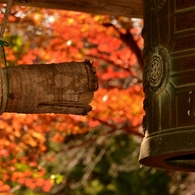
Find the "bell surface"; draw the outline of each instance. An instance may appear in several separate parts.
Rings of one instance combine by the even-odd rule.
[[[144,27],[143,31],[144,45],[143,57],[145,66],[143,76],[143,81],[145,97],[144,104],[145,115],[143,121],[143,127],[145,135],[140,150],[139,162],[144,165],[153,167],[186,171],[195,171],[195,1],[177,0],[146,0],[144,6]]]

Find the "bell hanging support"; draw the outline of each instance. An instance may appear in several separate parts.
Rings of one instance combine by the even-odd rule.
[[[145,11],[144,18],[145,25],[143,31],[144,45],[145,43],[143,55],[145,64],[143,77],[145,97],[144,103],[145,115],[143,122],[145,137],[141,145],[139,160],[141,164],[148,166],[166,169],[170,169],[186,171],[195,171],[195,18],[195,5],[192,1],[174,0],[149,0],[144,2],[144,7]]]

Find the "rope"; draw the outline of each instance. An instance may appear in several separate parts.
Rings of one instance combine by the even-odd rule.
[[[0,33],[0,39],[2,39],[7,25],[9,15],[11,11],[11,7],[13,2],[13,0],[8,0],[7,4],[6,9],[3,20]]]
[[[0,54],[1,52],[0,58],[0,62],[3,57],[5,67],[6,69],[6,74],[5,72],[0,65],[0,87],[1,85],[0,94],[0,116],[5,111],[8,101],[9,94],[10,88],[8,70],[7,66],[5,53],[4,48],[4,46],[8,46],[9,44],[6,42],[2,40],[6,27],[8,20],[9,15],[11,11],[11,7],[13,2],[13,0],[8,0],[8,2],[6,8],[6,9],[2,23],[0,34]]]

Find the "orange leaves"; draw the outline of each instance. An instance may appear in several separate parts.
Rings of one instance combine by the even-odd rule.
[[[52,56],[51,60],[56,62],[62,61],[60,57],[63,57],[63,61],[68,56],[69,59],[81,60],[84,56],[82,55],[91,54],[96,55],[97,51],[93,51],[93,47],[96,45],[99,49],[100,52],[110,52],[118,48],[121,42],[115,37],[112,36],[113,30],[109,31],[104,27],[102,25],[103,21],[108,19],[108,16],[95,16],[83,13],[75,12],[59,11],[59,14],[55,18],[55,22],[51,23],[50,25],[53,31],[54,37],[47,48],[50,53],[52,49],[56,49],[61,50],[61,55],[56,58]]]
[[[31,189],[40,188],[43,190],[41,191],[48,192],[51,190],[52,185],[52,181],[50,179],[46,179],[46,180],[42,178],[35,178],[31,179],[33,178],[29,178],[24,181],[24,185],[30,188]]]
[[[24,184],[27,178],[27,177],[31,177],[32,176],[32,172],[28,172],[24,173],[26,172],[20,172],[22,171],[15,170],[12,174],[11,179],[12,181],[17,182],[20,184]]]
[[[51,179],[45,179],[42,177],[36,177],[36,176],[34,177],[32,172],[20,172],[14,171],[12,175],[11,180],[18,183],[22,185],[24,185],[30,188],[31,189],[39,188],[43,190],[45,192],[49,192],[53,184],[52,183]]]
[[[127,90],[119,90],[115,88],[115,89],[107,91],[102,89],[98,91],[95,95],[95,98],[92,104],[94,111],[91,112],[90,115],[93,119],[100,119],[104,121],[108,121],[110,120],[115,122],[116,123],[120,123],[126,121],[131,121],[132,125],[132,126],[136,126],[141,123],[142,118],[143,114],[142,106],[143,96],[141,87],[136,86],[138,87],[134,88],[131,88]]]
[[[123,127],[127,122],[128,126],[127,130],[131,133],[136,133],[138,127],[141,125],[144,112],[142,108],[143,100],[143,94],[141,86],[137,85],[128,89],[118,90],[120,89],[115,88],[108,90],[100,88],[95,94],[95,97],[91,104],[93,109],[88,116],[71,116],[74,120],[75,125],[70,127],[71,133],[75,134],[74,133],[76,129],[76,133],[88,132],[91,128],[95,128],[100,125],[118,126],[122,125]],[[54,137],[59,138],[59,134]]]
[[[44,147],[45,140],[46,142],[44,135],[40,133],[33,131],[31,132],[30,130],[29,133],[25,134],[22,136],[22,140],[21,141],[25,144],[31,147],[31,148],[35,147],[39,147],[40,151],[45,151],[46,149],[45,145]]]
[[[60,133],[56,133],[52,138],[51,141],[54,142],[58,142],[62,143],[64,140],[64,136],[61,136]]]
[[[51,189],[53,184],[51,180],[49,179],[48,179],[44,181],[41,189],[45,192],[49,192]]]
[[[40,123],[39,118],[35,115],[29,115],[9,114],[3,114],[0,120],[0,126],[2,130],[1,129],[2,132],[0,138],[0,152],[2,157],[5,157],[0,159],[0,165],[4,167],[17,162],[36,164],[37,159],[39,155],[44,153],[46,149],[45,143],[46,141],[44,134],[42,129],[39,129],[38,123]],[[35,129],[33,128],[37,126],[37,132]],[[44,129],[44,131],[47,130],[48,129]]]
[[[114,67],[110,66],[106,69],[106,72],[105,73],[101,75],[101,79],[106,80],[120,78],[125,78],[129,76],[129,72],[121,69],[115,70],[114,71]]]
[[[7,192],[10,190],[10,186],[6,184],[3,183],[3,181],[0,181],[0,195],[11,195],[11,194]]]
[[[98,35],[97,36],[95,40],[94,39],[92,43],[95,43],[94,41],[96,40],[97,41],[96,44],[98,44],[98,45],[97,49],[101,52],[104,52],[109,53],[113,51],[118,50],[121,45],[121,41],[115,37],[107,36],[103,33]]]
[[[26,144],[30,145],[30,147],[36,147],[37,145],[37,143],[30,134],[25,134],[23,137],[23,139],[21,141],[25,142],[23,143]]]
[[[25,55],[23,56],[21,60],[18,61],[18,64],[33,64],[33,62],[36,58],[36,53],[34,51],[30,51]]]

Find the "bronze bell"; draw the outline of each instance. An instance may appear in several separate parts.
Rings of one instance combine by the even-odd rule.
[[[145,66],[143,78],[145,98],[144,102],[145,116],[143,122],[145,137],[141,145],[139,160],[141,164],[148,166],[160,168],[188,171],[195,171],[195,1],[177,0],[144,0],[144,23],[143,36],[145,44],[143,54]]]

